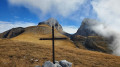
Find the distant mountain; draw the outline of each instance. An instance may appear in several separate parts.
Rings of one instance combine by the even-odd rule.
[[[38,27],[37,25],[34,29],[37,29],[35,30],[39,29],[39,25],[47,25],[51,27],[54,26],[56,30],[60,33],[69,37],[72,36],[68,33],[64,32],[62,27],[56,19],[52,18],[49,19],[45,21],[41,22],[38,23]],[[0,33],[0,38],[12,38],[17,36],[23,33],[26,29],[27,28],[18,27],[17,28],[13,28],[9,30],[2,33]],[[44,29],[45,30],[49,32],[48,30]],[[29,30],[32,31],[32,30],[33,29]],[[36,32],[38,31],[33,31]],[[50,31],[51,31],[51,30],[50,29]]]
[[[112,53],[112,51],[109,47],[108,42],[104,37],[98,36],[89,36],[85,37],[87,36],[76,35],[72,35],[71,38],[72,41],[74,42],[75,46],[81,49],[88,49],[89,50],[102,52],[107,53]]]
[[[81,26],[80,27],[77,31],[76,33],[71,36],[71,40],[73,41],[76,46],[76,47],[84,49],[82,48],[85,48],[89,50],[97,51],[107,53],[112,53],[112,51],[109,47],[109,40],[101,36],[100,36],[91,29],[91,27],[97,24],[98,22],[95,20],[87,18],[85,18],[82,22]]]
[[[25,29],[21,27],[16,27],[18,28],[13,28],[0,34],[0,38],[12,38],[17,36],[25,31]]]
[[[32,26],[24,28],[21,27],[13,28],[9,30],[2,33],[0,33],[0,38],[12,38],[13,40],[17,40],[30,42],[34,42],[46,44],[50,43],[52,41],[48,41],[48,43],[40,41],[39,38],[45,38],[43,37],[51,38],[51,33],[52,33],[51,29],[53,29],[50,27],[54,26],[55,28],[55,37],[66,37],[67,35],[67,40],[63,41],[59,41],[61,42],[57,41],[57,42],[60,46],[60,44],[63,45],[72,45],[70,46],[76,45],[74,46],[80,49],[85,49],[102,52],[106,53],[110,53],[112,52],[109,48],[108,42],[104,37],[98,36],[95,32],[91,30],[91,26],[95,25],[97,22],[97,21],[90,19],[87,18],[83,20],[81,25],[77,32],[76,33],[72,35],[68,33],[64,32],[62,27],[56,19],[52,18],[51,18],[47,20],[39,23],[37,26]]]
[[[96,36],[97,35],[91,28],[91,26],[93,26],[98,22],[96,20],[85,18],[82,22],[81,26],[80,27],[75,34],[76,35],[89,36]]]
[[[37,67],[38,65],[42,65],[45,61],[49,60],[52,61],[52,41],[50,40],[40,40],[40,38],[52,38],[52,30],[51,26],[54,25],[55,27],[55,31],[54,29],[55,34],[55,38],[67,38],[64,40],[55,40],[55,59],[58,60],[62,60],[64,59],[69,61],[72,62],[73,67],[120,67],[120,58],[119,56],[111,55],[110,54],[113,51],[109,49],[108,41],[103,37],[97,35],[94,31],[92,33],[90,27],[90,26],[95,24],[89,19],[84,19],[84,20],[80,28],[82,28],[77,31],[77,33],[73,35],[72,34],[70,38],[66,36],[65,35],[63,30],[62,32],[62,26],[53,18],[46,21],[39,23],[39,25],[35,26],[30,26],[25,28],[19,27],[17,28],[13,28],[0,34],[0,67]],[[113,37],[111,37],[109,41],[115,38]],[[110,53],[108,54],[104,54],[106,53]],[[91,24],[88,23],[90,22]],[[80,34],[79,32],[80,30]],[[71,41],[70,39],[71,37]],[[103,51],[104,53],[102,53]]]

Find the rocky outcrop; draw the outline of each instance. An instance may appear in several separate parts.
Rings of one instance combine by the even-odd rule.
[[[24,32],[24,28],[20,27],[16,28],[13,28],[0,34],[0,38],[11,38],[15,37]]]
[[[85,18],[82,22],[81,26],[80,27],[76,33],[74,34],[76,35],[89,36],[96,36],[97,34],[90,28],[93,26],[98,22],[92,19]]]
[[[67,36],[70,37],[71,35],[71,34],[64,32],[62,27],[56,19],[52,18],[51,18],[47,20],[39,23],[38,25],[39,25],[45,24],[51,27],[54,26],[56,30],[62,34]]]
[[[60,62],[56,61],[54,65],[52,62],[48,61],[45,62],[42,67],[72,67],[72,63],[69,62],[65,60],[61,60]]]
[[[56,19],[52,18],[51,18],[46,21],[41,22],[37,25],[46,24],[52,27],[53,25],[55,28],[56,29],[59,31],[63,31],[62,27]]]
[[[63,67],[72,67],[72,63],[65,60],[62,60],[58,63]]]

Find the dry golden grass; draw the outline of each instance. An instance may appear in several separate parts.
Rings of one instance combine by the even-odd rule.
[[[44,62],[49,60],[52,61],[52,41],[48,40],[44,41],[45,40],[39,40],[39,38],[51,38],[51,27],[50,27],[46,25],[41,25],[37,26],[33,26],[26,28],[25,32],[18,36],[11,39],[0,39],[0,67],[34,67],[36,65],[42,65]],[[61,34],[55,30],[55,37],[65,37],[68,39],[66,40],[56,40],[55,43],[55,54],[56,60],[64,60],[64,59],[73,63],[73,67],[120,67],[120,57],[108,54],[104,54],[104,53],[90,51],[76,48],[75,47],[72,41],[70,41],[70,39],[65,36]],[[37,60],[39,61],[36,61]]]
[[[52,61],[52,48],[51,50],[52,46],[50,45],[39,44],[28,42],[17,41],[6,39],[4,40],[0,40],[0,67],[34,67],[36,65],[42,65],[45,61],[50,60]],[[120,57],[108,54],[101,53],[99,52],[95,52],[81,49],[73,48],[75,47],[63,46],[55,46],[55,54],[56,52],[55,56],[57,61],[65,59],[73,63],[73,67],[120,67]],[[36,59],[40,61],[35,61]]]
[[[52,45],[52,41],[50,40],[44,41],[46,40],[38,40],[41,38],[52,38],[52,33],[51,35],[52,31],[51,33],[51,27],[50,27],[47,25],[41,25],[37,26],[33,26],[26,28],[25,32],[18,36],[11,39],[14,40],[21,41],[34,43],[48,45]],[[75,47],[74,43],[66,36],[61,34],[56,30],[55,31],[55,37],[57,38],[61,37],[65,37],[68,39],[66,40],[56,40],[55,44],[59,46],[68,46]]]

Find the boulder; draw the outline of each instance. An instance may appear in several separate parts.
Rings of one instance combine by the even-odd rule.
[[[72,67],[72,63],[69,62],[65,60],[61,60],[60,62],[56,61],[54,65],[52,62],[48,61],[46,61],[42,67]]]
[[[54,67],[54,64],[52,62],[48,61],[46,61],[42,67]]]
[[[48,61],[46,61],[42,67],[62,67],[62,66],[58,64],[60,63],[57,63],[53,64],[52,62]]]
[[[59,62],[62,67],[72,67],[72,63],[69,62],[65,60],[62,60]]]
[[[40,65],[36,65],[35,67],[42,67]]]

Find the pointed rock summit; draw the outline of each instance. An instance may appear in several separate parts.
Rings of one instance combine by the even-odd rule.
[[[82,22],[81,26],[80,27],[76,33],[74,34],[76,35],[89,36],[96,36],[97,34],[90,28],[93,26],[97,24],[98,22],[96,20],[85,18]]]
[[[56,19],[52,18],[51,18],[47,20],[39,23],[38,25],[45,24],[46,24],[52,27],[53,26],[59,31],[63,31],[62,27]]]

